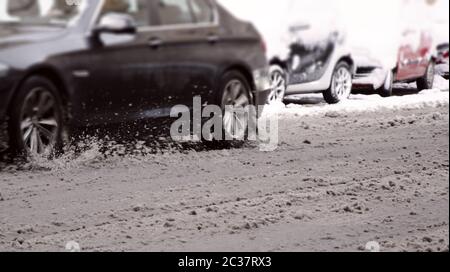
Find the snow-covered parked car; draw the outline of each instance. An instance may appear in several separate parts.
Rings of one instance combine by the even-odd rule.
[[[287,46],[289,49],[289,54],[285,59],[274,56],[270,57],[271,73],[271,77],[274,89],[269,97],[269,102],[283,101],[286,94],[287,95],[309,93],[322,93],[326,102],[334,104],[346,99],[350,96],[352,89],[352,80],[354,72],[354,62],[351,56],[349,49],[345,47],[344,34],[338,30],[330,31],[321,37],[314,37],[314,33],[321,33],[314,30],[314,25],[299,23],[301,24],[292,24],[289,29],[291,41]]]
[[[336,1],[320,0],[279,0],[275,5],[269,1],[251,0],[242,1],[236,0],[222,0],[223,4],[240,17],[253,22],[265,38],[267,45],[267,56],[271,66],[271,76],[273,89],[267,103],[282,102],[287,95],[310,93],[322,93],[326,101],[333,104],[346,99],[350,96],[352,88],[352,80],[355,68],[350,49],[347,45],[345,32],[337,22],[338,15],[334,5]]]

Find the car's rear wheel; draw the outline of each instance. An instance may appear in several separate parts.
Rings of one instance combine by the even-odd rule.
[[[270,69],[270,75],[272,86],[272,90],[268,98],[268,104],[274,104],[279,103],[284,101],[285,93],[286,95],[287,85],[287,78],[285,70],[281,67],[277,65],[273,65]]]
[[[52,155],[62,147],[62,127],[63,118],[62,101],[55,85],[47,79],[39,76],[35,76],[26,80],[21,86],[13,102],[10,114],[9,126],[10,140],[10,147],[14,153],[28,156],[43,155]]]
[[[385,81],[382,87],[381,86],[378,90],[379,95],[383,97],[388,97],[392,96],[393,92],[393,87],[395,75],[393,71],[389,71],[387,74]]]
[[[332,76],[330,88],[323,92],[323,95],[326,102],[330,104],[335,104],[340,102],[349,98],[352,90],[352,75],[349,63],[344,62],[340,62],[336,66]]]
[[[223,131],[226,139],[239,140],[244,140],[245,137],[248,130],[249,114],[245,112],[248,106],[252,104],[250,96],[250,86],[247,80],[243,74],[237,71],[229,71],[222,77],[220,86],[221,94],[220,103],[223,114]]]
[[[428,89],[432,89],[434,84],[435,70],[435,62],[431,60],[427,68],[425,75],[417,80],[417,87],[418,91],[420,91]]]

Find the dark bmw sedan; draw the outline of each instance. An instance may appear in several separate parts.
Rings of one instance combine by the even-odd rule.
[[[92,126],[168,117],[173,105],[193,105],[193,97],[201,96],[202,103],[220,105],[223,109],[225,103],[264,104],[270,88],[263,40],[252,25],[238,20],[212,0],[0,0],[0,138],[14,151],[33,153],[43,153],[61,144],[64,135],[76,129]]]

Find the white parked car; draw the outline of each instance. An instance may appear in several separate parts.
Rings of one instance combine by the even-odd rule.
[[[250,0],[243,1],[239,0],[221,0],[225,6],[229,8],[237,16],[250,21],[259,29],[267,44],[267,56],[271,66],[271,75],[273,87],[268,103],[282,102],[287,95],[310,93],[322,93],[327,103],[337,103],[348,98],[351,92],[353,75],[356,70],[350,51],[346,44],[346,35],[339,26],[336,9],[333,5],[334,1],[324,0],[279,0],[275,3],[270,1]]]

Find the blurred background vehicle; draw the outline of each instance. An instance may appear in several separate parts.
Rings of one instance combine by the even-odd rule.
[[[416,82],[418,91],[433,88],[435,72],[436,57],[431,35],[427,31],[423,31],[408,29],[403,32],[400,46],[398,52],[398,57],[397,62],[394,67],[384,65],[379,60],[371,58],[367,55],[356,59],[364,61],[357,62],[357,70],[353,84],[355,89],[375,91],[383,97],[388,97],[392,95],[393,83],[403,82],[407,83]],[[362,50],[357,53],[362,53]]]
[[[218,105],[223,109],[228,105],[243,106],[251,104],[264,104],[270,91],[269,70],[261,37],[251,24],[237,20],[212,0],[84,0],[74,1],[56,0],[12,1],[0,0],[0,125],[12,151],[30,154],[49,154],[61,146],[66,135],[75,130],[88,127],[118,123],[132,123],[170,117],[171,107],[182,104],[192,108],[194,96],[201,96],[203,103]]]
[[[448,34],[448,1],[432,0],[401,0],[385,1],[381,0],[376,4],[364,3],[367,8],[377,13],[383,11],[382,19],[372,13],[364,14],[365,18],[358,18],[364,29],[351,28],[354,41],[358,40],[352,50],[358,69],[353,83],[356,90],[367,90],[378,93],[383,97],[391,96],[394,83],[403,82],[410,83],[415,81],[418,91],[433,88],[438,54],[436,49],[438,44],[443,41],[448,41],[448,35],[442,35],[442,26],[446,26]],[[349,0],[351,5],[361,5],[361,1]],[[371,34],[364,36],[363,31]]]
[[[267,56],[271,66],[271,77],[273,84],[273,90],[268,103],[283,102],[286,95],[309,93],[323,93],[324,99],[329,103],[334,104],[346,99],[350,96],[352,85],[352,79],[355,69],[354,62],[351,55],[350,49],[347,45],[345,32],[338,23],[335,5],[326,0],[279,0],[276,4],[266,1],[248,1],[222,0],[223,4],[239,16],[255,23],[268,41],[268,52]],[[269,16],[260,17],[265,10]]]

